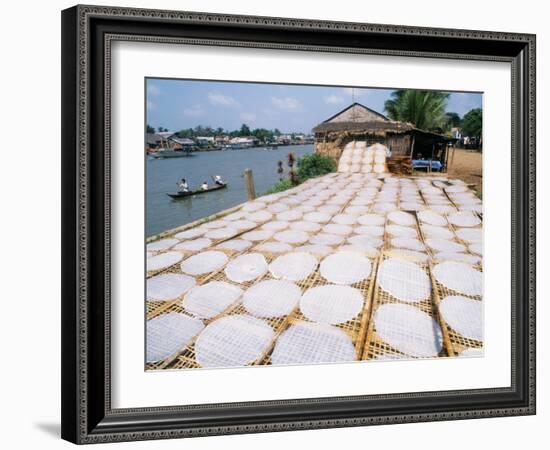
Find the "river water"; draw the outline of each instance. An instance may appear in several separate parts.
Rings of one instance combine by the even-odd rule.
[[[216,213],[246,201],[247,196],[243,173],[246,168],[250,168],[253,172],[256,194],[261,195],[278,181],[277,162],[283,160],[286,175],[288,167],[286,162],[288,153],[293,152],[296,158],[313,152],[313,145],[304,145],[300,146],[283,146],[274,151],[261,148],[204,152],[196,153],[191,157],[164,159],[156,159],[148,158],[146,162],[146,235],[150,236]],[[172,199],[165,193],[177,191],[176,183],[184,177],[193,190],[205,180],[212,185],[211,175],[221,175],[228,184],[227,189],[180,199]]]

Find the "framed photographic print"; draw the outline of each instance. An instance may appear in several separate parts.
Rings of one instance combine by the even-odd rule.
[[[62,437],[76,443],[87,443],[535,414],[535,39],[534,35],[90,6],[76,6],[62,12],[63,154]]]

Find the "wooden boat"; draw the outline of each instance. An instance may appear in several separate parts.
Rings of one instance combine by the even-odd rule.
[[[206,193],[223,189],[227,187],[227,183],[223,185],[215,185],[205,190],[200,189],[193,191],[186,191],[188,192],[181,191],[173,193],[168,193],[166,194],[172,198],[183,198]]]

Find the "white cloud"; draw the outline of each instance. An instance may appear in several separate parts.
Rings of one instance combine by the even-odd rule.
[[[198,105],[188,108],[184,108],[183,112],[184,115],[190,117],[197,117],[204,116],[205,114],[205,110],[200,107],[202,106]]]
[[[157,96],[161,94],[161,89],[156,85],[149,83],[147,83],[147,92],[148,96]]]
[[[343,97],[335,95],[329,95],[324,98],[325,103],[330,104],[340,104],[344,102],[345,101]]]
[[[256,114],[247,112],[244,112],[240,114],[240,118],[245,121],[254,122],[256,119]]]
[[[208,93],[208,98],[211,104],[216,105],[229,107],[233,107],[238,105],[238,102],[233,98],[220,93],[213,92],[209,92],[211,93]]]
[[[302,105],[297,99],[290,97],[286,97],[282,98],[278,97],[271,97],[271,103],[276,107],[283,110],[290,111],[298,111],[302,109]]]

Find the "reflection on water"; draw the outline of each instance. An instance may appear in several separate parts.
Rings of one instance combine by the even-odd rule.
[[[247,196],[243,175],[245,168],[253,169],[256,193],[261,195],[280,179],[277,173],[277,161],[283,160],[286,169],[286,156],[291,151],[297,157],[313,152],[313,145],[279,147],[277,150],[266,150],[262,148],[243,150],[232,150],[195,153],[193,157],[168,159],[147,159],[146,164],[147,173],[146,178],[146,235],[150,236],[215,213],[246,201]],[[228,188],[210,193],[179,199],[172,199],[165,193],[177,191],[177,181],[185,177],[193,191],[204,181],[212,184],[211,175],[221,175],[228,184]]]

